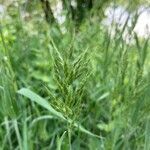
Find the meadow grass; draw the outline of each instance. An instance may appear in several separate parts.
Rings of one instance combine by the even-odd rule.
[[[150,91],[150,71],[149,55],[150,47],[148,41],[150,39],[140,39],[135,33],[133,37],[135,44],[128,44],[124,41],[123,37],[127,24],[119,31],[116,25],[116,33],[114,37],[104,27],[99,25],[96,19],[93,21],[85,20],[81,25],[77,31],[72,23],[68,22],[66,24],[68,32],[62,34],[55,25],[50,27],[45,22],[35,18],[27,22],[20,19],[17,12],[14,16],[14,20],[5,20],[1,23],[0,30],[0,98],[1,102],[0,113],[0,149],[9,150],[19,149],[24,150],[40,149],[47,150],[51,149],[64,150],[70,149],[75,150],[81,149],[98,150],[150,150]],[[132,26],[129,30],[131,34],[135,25],[134,21]]]

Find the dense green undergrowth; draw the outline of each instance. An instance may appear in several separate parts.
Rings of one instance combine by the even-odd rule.
[[[9,150],[19,149],[22,150],[30,150],[39,149],[46,150],[53,149],[64,150],[68,149],[77,150],[81,149],[98,150],[150,150],[150,62],[150,47],[147,39],[139,39],[135,33],[134,38],[135,44],[126,44],[123,38],[123,34],[126,26],[112,38],[109,32],[95,20],[84,20],[80,27],[76,30],[72,22],[66,22],[67,32],[62,34],[57,26],[49,26],[45,21],[40,18],[32,18],[28,21],[21,20],[17,12],[13,16],[13,20],[9,18],[5,19],[0,25],[0,115],[0,149]]]

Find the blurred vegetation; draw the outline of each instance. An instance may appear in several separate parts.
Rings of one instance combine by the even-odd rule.
[[[104,12],[107,6],[111,4],[117,5],[121,4],[132,10],[142,3],[149,7],[148,1],[135,1],[131,8],[131,2],[103,0],[76,0],[77,7],[73,6],[69,0],[61,0],[63,8],[61,13],[66,16],[66,20],[60,25],[54,14],[55,6],[60,1],[54,1],[42,0],[38,1],[22,0],[18,1],[10,0],[6,1],[2,0],[0,5],[4,6],[5,13],[0,19],[0,98],[0,150],[32,150],[36,149],[49,150],[54,149],[61,150],[112,150],[150,150],[150,65],[150,51],[149,38],[139,38],[136,33],[132,32],[135,26],[138,16],[135,17],[130,28],[125,24],[121,30],[115,25],[115,36],[112,38],[112,30],[107,30],[100,22],[104,17]],[[126,28],[133,37],[134,43],[130,44],[125,42],[124,35]]]

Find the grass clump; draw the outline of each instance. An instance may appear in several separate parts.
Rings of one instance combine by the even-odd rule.
[[[65,23],[59,26],[58,24],[49,26],[42,18],[43,15],[39,4],[37,8],[29,18],[21,18],[19,9],[14,9],[20,7],[25,3],[20,2],[19,6],[9,6],[15,13],[8,19],[3,19],[0,30],[0,100],[1,104],[0,111],[0,149],[5,150],[11,150],[16,149],[25,150],[40,149],[45,150],[56,149],[69,150],[67,149],[78,150],[118,150],[122,149],[127,150],[150,149],[149,139],[150,135],[150,108],[149,94],[150,86],[149,71],[150,65],[149,60],[150,56],[150,52],[149,38],[145,39],[141,39],[133,32],[136,22],[136,16],[132,22],[132,27],[127,27],[129,17],[121,30],[119,26],[115,25],[115,36],[113,37],[112,33],[99,23],[98,16],[83,20],[77,27],[73,22],[68,19]],[[126,43],[124,36],[126,29],[132,38],[133,42]],[[69,32],[63,32],[63,27]],[[34,6],[35,2],[31,4]]]

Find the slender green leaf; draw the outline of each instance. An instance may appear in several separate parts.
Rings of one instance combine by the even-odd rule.
[[[18,93],[30,99],[30,100],[35,102],[44,108],[48,110],[54,115],[64,120],[65,120],[64,116],[59,112],[58,112],[53,108],[51,106],[47,101],[35,93],[28,89],[24,88],[22,88],[22,89],[18,91]]]

